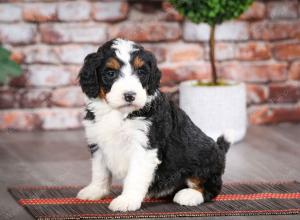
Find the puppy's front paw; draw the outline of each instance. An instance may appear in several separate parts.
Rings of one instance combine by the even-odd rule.
[[[100,199],[109,193],[109,191],[98,186],[91,184],[85,187],[86,188],[81,189],[77,195],[77,198],[85,200],[95,200]]]
[[[110,209],[113,211],[124,211],[122,212],[129,211],[134,211],[140,208],[141,206],[141,201],[138,200],[133,198],[122,195],[121,195],[114,199],[113,199],[109,206],[109,210]]]

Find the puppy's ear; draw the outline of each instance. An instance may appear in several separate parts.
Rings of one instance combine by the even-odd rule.
[[[148,83],[148,92],[150,95],[154,94],[154,93],[159,87],[161,75],[161,73],[157,66],[157,62],[155,57],[151,52],[147,51],[146,50],[147,55],[150,59],[151,74],[150,75]]]
[[[88,55],[85,58],[83,66],[80,71],[78,76],[79,78],[79,82],[83,92],[90,98],[94,98],[98,97],[99,92],[100,88],[97,72],[97,68],[100,66],[101,58],[99,53],[92,53]]]

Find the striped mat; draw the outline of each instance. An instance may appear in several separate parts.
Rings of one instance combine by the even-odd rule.
[[[132,212],[113,212],[108,209],[109,202],[120,193],[121,187],[114,187],[110,196],[104,199],[93,201],[81,200],[74,198],[81,187],[75,186],[58,186],[18,187],[8,188],[11,195],[17,200],[19,204],[26,208],[31,215],[37,219],[96,219],[119,218],[159,218],[174,217],[235,216],[264,215],[277,215],[300,214],[300,182],[284,182],[282,183],[233,183],[224,185],[221,193],[214,201],[202,204],[196,207],[192,207],[182,206],[172,203],[171,198],[155,199],[145,199],[140,210]]]

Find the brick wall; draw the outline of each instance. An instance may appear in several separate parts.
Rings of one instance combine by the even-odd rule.
[[[83,96],[77,84],[76,76],[86,54],[96,50],[99,45],[109,39],[118,36],[142,42],[144,46],[156,54],[163,74],[162,81],[162,90],[168,93],[175,101],[178,96],[178,83],[183,80],[208,78],[210,71],[207,42],[209,27],[204,24],[197,26],[183,20],[167,3],[157,2],[146,3],[111,1],[58,1],[36,2],[15,0],[11,2],[2,0],[0,4],[0,40],[5,46],[13,51],[13,58],[21,62],[24,70],[22,76],[11,81],[9,86],[0,86],[0,130],[11,129],[57,129],[76,128],[81,126],[80,120],[83,102]],[[217,28],[217,54],[219,74],[222,78],[248,82],[249,123],[258,124],[300,121],[300,3],[296,0],[287,1],[258,1],[238,20],[227,22]]]

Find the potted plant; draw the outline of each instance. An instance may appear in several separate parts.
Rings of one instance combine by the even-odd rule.
[[[196,125],[200,127],[205,133],[215,139],[220,135],[224,133],[229,133],[233,142],[237,142],[243,138],[246,132],[247,123],[246,104],[246,93],[244,83],[239,83],[227,81],[219,81],[215,61],[215,32],[218,25],[227,20],[239,17],[251,4],[254,0],[170,0],[171,4],[184,16],[192,22],[198,24],[202,22],[206,23],[210,26],[209,49],[209,54],[211,66],[211,81],[188,81],[181,83],[179,88],[180,94],[180,106],[189,115]]]

